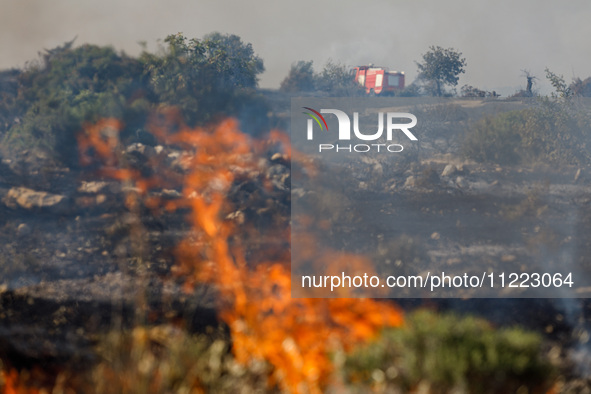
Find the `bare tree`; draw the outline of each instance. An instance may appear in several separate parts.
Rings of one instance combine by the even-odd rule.
[[[523,76],[525,76],[527,80],[526,93],[528,97],[532,97],[533,96],[533,92],[532,90],[534,82],[538,78],[531,74],[529,70],[524,69],[520,70],[523,72]]]

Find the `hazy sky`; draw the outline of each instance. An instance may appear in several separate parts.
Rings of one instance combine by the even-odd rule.
[[[556,1],[552,0],[412,0],[326,1],[300,0],[296,1],[266,0],[249,1],[229,0],[100,0],[0,0],[0,68],[23,66],[26,61],[35,59],[39,50],[53,47],[78,36],[76,43],[110,44],[131,54],[139,53],[138,41],[147,41],[149,49],[156,49],[156,40],[179,31],[189,37],[200,37],[212,31],[237,34],[250,43],[265,62],[266,72],[262,75],[260,86],[276,88],[287,73],[292,62],[299,60],[312,60],[319,71],[329,58],[351,66],[372,63],[407,72],[407,85],[417,74],[415,61],[433,45],[456,48],[463,53],[469,64],[458,85],[470,84],[480,88],[501,90],[504,94],[526,84],[521,69],[528,69],[540,79],[538,87],[543,91],[548,91],[544,70],[546,66],[570,81],[573,75],[584,78],[591,76],[591,0]]]

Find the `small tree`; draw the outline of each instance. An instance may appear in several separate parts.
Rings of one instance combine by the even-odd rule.
[[[456,86],[458,82],[460,74],[465,72],[464,68],[466,65],[466,59],[461,57],[462,53],[457,51],[452,48],[445,49],[441,47],[430,46],[430,51],[423,55],[423,63],[417,63],[420,78],[433,84],[434,86],[434,94],[438,96],[442,96],[442,86],[447,85]]]
[[[553,96],[557,96],[563,98],[567,98],[573,95],[571,88],[565,81],[563,75],[558,75],[552,72],[547,68],[545,70],[546,74],[546,78],[550,81],[556,92],[557,93],[552,93]]]
[[[341,63],[334,63],[330,58],[322,70],[323,71],[316,76],[316,87],[317,89],[333,95],[345,96],[364,95],[366,90],[356,82],[349,67]]]
[[[313,67],[313,61],[299,61],[292,65],[288,74],[280,85],[280,90],[290,92],[313,91],[315,88],[315,77]]]
[[[258,75],[265,71],[263,60],[255,54],[252,44],[242,42],[240,36],[223,34],[216,32],[204,36],[202,42],[207,49],[206,54],[210,63],[215,64],[216,70],[220,77],[221,81],[225,87],[234,88],[255,88],[258,83]]]
[[[152,92],[160,103],[174,106],[180,109],[185,121],[192,126],[209,122],[217,115],[235,115],[240,113],[249,95],[257,85],[258,75],[264,71],[263,61],[255,54],[251,44],[243,43],[239,36],[214,33],[206,36],[201,40],[188,38],[180,34],[170,35],[164,40],[165,46],[161,49],[160,54],[143,53],[140,58]]]
[[[299,61],[293,64],[288,74],[280,84],[280,90],[287,92],[306,92],[317,91],[328,95],[349,96],[360,95],[364,94],[364,89],[356,83],[349,67],[341,63],[336,63],[329,59],[320,73],[314,73],[313,61]]]

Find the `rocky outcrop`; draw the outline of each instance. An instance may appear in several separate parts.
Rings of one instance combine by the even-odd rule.
[[[63,195],[49,193],[49,192],[33,190],[25,187],[11,187],[1,201],[8,207],[14,209],[20,208],[30,211],[44,211],[56,213],[64,213],[68,211],[69,205],[69,199]]]

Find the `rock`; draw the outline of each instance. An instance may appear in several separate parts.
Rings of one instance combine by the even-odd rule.
[[[15,209],[20,208],[33,211],[38,210],[49,211],[57,213],[63,213],[67,211],[68,207],[68,199],[66,196],[54,194],[42,191],[37,191],[23,187],[12,187],[3,199],[3,201],[7,207]]]
[[[467,189],[469,185],[465,178],[461,176],[458,176],[455,181],[455,184],[461,189]]]
[[[382,177],[383,175],[384,170],[382,164],[375,158],[367,156],[361,156],[361,161],[367,165],[369,167],[371,174],[372,177],[376,178]]]
[[[306,195],[308,193],[302,188],[296,188],[292,189],[292,196],[295,197],[300,198]]]
[[[182,198],[182,194],[178,191],[173,189],[163,189],[161,192],[161,197],[168,199],[175,199]]]
[[[109,183],[101,181],[97,181],[87,182],[83,181],[81,185],[81,186],[78,187],[77,191],[83,193],[97,193],[104,189],[108,184]]]
[[[31,234],[32,231],[30,226],[29,226],[25,223],[21,223],[17,228],[16,232],[17,236],[21,237],[25,237]]]
[[[290,168],[283,164],[274,164],[269,167],[266,172],[266,176],[270,179],[275,188],[279,190],[286,191],[290,189]]]
[[[142,189],[139,188],[134,186],[129,186],[125,185],[127,186],[122,186],[121,191],[121,192],[126,194],[131,193],[141,195],[142,193]]]
[[[285,166],[289,166],[290,165],[290,161],[287,155],[278,153],[274,153],[276,154],[273,154],[270,160],[273,163],[280,164]]]
[[[412,175],[408,177],[405,182],[404,185],[405,188],[412,187],[416,187],[417,183],[417,180],[415,176],[413,175]]]
[[[441,174],[442,177],[448,177],[454,175],[458,172],[458,168],[453,164],[450,164],[446,165],[442,173]]]
[[[243,211],[236,211],[231,213],[226,216],[226,219],[233,220],[238,224],[240,225],[244,223],[245,221],[245,215]]]
[[[88,195],[77,197],[74,202],[80,208],[84,209],[95,208],[103,204],[107,201],[107,196],[104,194],[98,194],[94,196],[86,196]]]
[[[151,146],[138,143],[130,144],[124,153],[126,164],[130,169],[134,169],[140,171],[141,176],[146,178],[151,176],[153,172],[153,168],[149,162],[157,155],[155,149]]]
[[[168,153],[167,157],[171,160],[173,161],[180,158],[181,156],[181,152],[179,151],[173,151],[169,153]]]
[[[182,153],[179,151],[172,151],[166,155],[167,159],[167,163],[172,169],[177,170],[185,171],[189,168],[189,164],[192,156],[188,153]]]
[[[134,143],[130,145],[129,145],[126,150],[127,153],[137,152],[149,159],[155,156],[157,152],[156,151],[154,147],[140,143]]]

